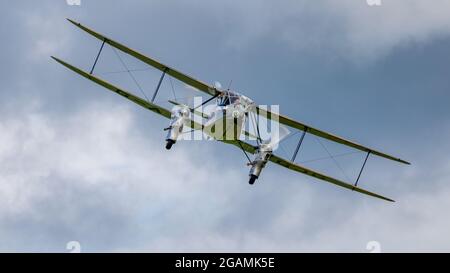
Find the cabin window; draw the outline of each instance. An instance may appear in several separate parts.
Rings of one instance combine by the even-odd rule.
[[[232,94],[228,94],[223,96],[219,98],[218,97],[217,104],[219,106],[225,106],[236,103],[239,99],[239,96]]]
[[[226,106],[230,104],[230,99],[228,95],[224,96],[223,96],[218,99],[218,106]]]

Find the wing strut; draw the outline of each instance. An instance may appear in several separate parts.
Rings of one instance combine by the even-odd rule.
[[[257,135],[256,140],[258,144],[258,145],[262,143],[262,140],[260,136],[259,123],[258,117],[256,115],[252,115],[252,113],[248,114],[251,115],[250,118],[252,120],[253,126],[256,131]]]
[[[166,66],[166,69],[165,67],[161,76],[156,89],[152,97],[152,98],[151,102],[153,103],[156,97],[161,85],[164,78],[168,69]]]
[[[303,141],[307,131],[307,127],[306,127],[300,139],[295,151],[291,160],[291,162],[294,162],[296,158]]]
[[[216,94],[202,103],[202,104],[199,105],[192,109],[195,110],[196,110],[196,109],[205,105],[211,101],[217,98],[220,94],[221,93],[218,93]]]
[[[358,176],[356,181],[355,183],[355,187],[357,187],[359,180],[366,164],[369,157],[371,153],[371,152],[370,150],[367,154],[361,169]]]
[[[239,146],[245,155],[247,159],[249,162],[248,164],[250,164],[248,165],[252,164],[252,161],[245,150],[241,143],[241,141],[238,141]]]
[[[106,39],[103,39],[103,41],[99,51],[97,55],[94,63],[92,68],[90,72],[91,76],[93,74],[94,70],[99,59],[101,53],[103,49],[106,42]]]
[[[354,148],[360,150],[364,152],[371,152],[371,154],[395,161],[405,164],[410,165],[410,163],[406,161],[401,159],[381,152],[361,145],[356,143],[331,134],[322,130],[317,129],[300,122],[294,120],[288,117],[268,111],[259,107],[256,107],[256,113],[261,115],[266,115],[269,120],[269,116],[273,118],[277,116],[279,123],[283,124],[296,129],[301,130],[305,130],[307,129],[308,133],[319,137]]]
[[[72,20],[66,19],[76,26],[85,31],[96,38],[100,40],[104,40],[108,44],[117,49],[133,57],[138,59],[147,64],[161,71],[167,68],[166,74],[168,74],[176,79],[181,81],[199,90],[211,95],[214,95],[218,93],[222,93],[222,91],[214,87],[193,78],[192,77],[180,72],[173,68],[169,67],[162,63],[152,58],[146,56],[124,45],[112,40],[105,36],[92,30],[81,24]]]

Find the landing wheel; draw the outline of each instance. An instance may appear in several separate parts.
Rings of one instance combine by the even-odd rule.
[[[251,176],[250,174],[249,184],[252,185],[254,184],[258,177],[257,176],[252,174]]]
[[[165,147],[168,151],[169,150],[173,147],[171,146],[176,142],[170,139],[168,139]]]

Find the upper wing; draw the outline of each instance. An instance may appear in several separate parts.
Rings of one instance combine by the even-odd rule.
[[[331,177],[312,170],[301,166],[297,164],[288,161],[275,155],[270,156],[270,161],[292,170],[314,177],[321,180],[329,182],[342,187],[362,193],[368,195],[385,200],[392,202],[396,202],[393,200],[388,198],[371,192],[355,186],[341,181],[337,179]]]
[[[217,95],[223,93],[216,88],[185,74],[178,71],[152,58],[146,56],[124,45],[110,39],[82,25],[81,24],[70,19],[66,19],[75,25],[93,36],[118,49],[140,60],[157,69],[162,71],[183,82],[199,90],[211,95]]]
[[[286,125],[312,134],[335,142],[357,149],[363,151],[388,159],[409,165],[410,163],[404,160],[373,149],[364,146],[351,141],[345,139],[315,128],[282,115],[276,114],[256,106],[256,112],[270,119],[278,118],[279,122]]]

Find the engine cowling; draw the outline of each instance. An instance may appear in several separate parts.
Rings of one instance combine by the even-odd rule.
[[[273,152],[273,150],[270,144],[261,144],[256,154],[255,159],[249,164],[252,166],[249,173],[250,180],[249,181],[250,184],[254,184],[254,183],[259,177],[264,167],[265,167]]]
[[[186,121],[189,117],[190,111],[185,107],[176,106],[172,108],[171,115],[171,120],[169,126],[169,127],[165,129],[168,131],[166,139],[167,143],[166,144],[166,149],[171,149],[172,145],[175,144],[181,134],[182,134],[184,125]]]
[[[260,143],[256,152],[255,160],[248,164],[252,166],[249,174],[250,178],[249,183],[252,184],[258,179],[263,169],[266,165],[273,153],[278,147],[280,142],[287,136],[288,136],[290,132],[287,128],[283,126],[279,126],[277,131],[272,127],[273,133],[269,141],[263,142],[265,143]]]

